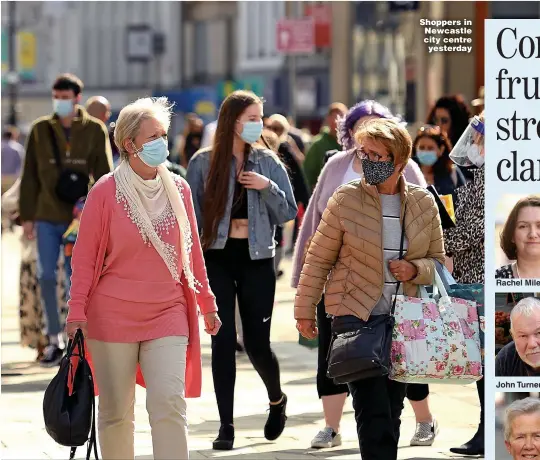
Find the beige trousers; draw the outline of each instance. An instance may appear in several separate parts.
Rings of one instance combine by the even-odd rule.
[[[135,382],[137,365],[139,362],[145,379],[147,394],[146,403],[151,429],[154,460],[188,459],[187,431],[187,420],[185,394],[185,377],[187,337],[175,336],[137,343],[112,343],[93,340],[88,341],[94,365],[95,378],[99,389],[98,422],[99,443],[103,460],[127,460],[134,459],[134,430]]]

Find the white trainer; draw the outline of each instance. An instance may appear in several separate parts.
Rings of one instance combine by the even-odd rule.
[[[342,444],[341,434],[335,432],[331,427],[327,427],[322,430],[315,436],[311,442],[311,448],[329,448],[339,446]]]
[[[434,418],[432,423],[426,422],[416,423],[416,430],[411,440],[410,445],[413,446],[431,446],[434,442],[435,438],[439,431],[438,423]]]

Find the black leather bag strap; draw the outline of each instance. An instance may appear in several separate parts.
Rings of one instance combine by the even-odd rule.
[[[93,449],[95,460],[99,460],[98,450],[97,445],[96,426],[95,419],[96,421],[95,406],[95,397],[92,397],[92,421],[90,437],[88,441],[86,460],[90,460],[91,454]],[[70,460],[72,460],[75,458],[77,447],[71,447],[70,452]]]
[[[92,391],[92,418],[90,436],[88,440],[86,460],[90,460],[93,449],[95,460],[99,460],[98,450],[97,445],[96,424],[95,396]],[[78,329],[73,340],[68,345],[68,352],[71,356],[76,346],[78,345],[79,355],[79,362],[82,362],[86,360],[84,337],[81,330]],[[75,458],[77,447],[71,447],[70,452],[70,460]],[[92,375],[90,385],[94,385],[93,377]]]
[[[405,204],[402,226],[401,236],[400,241],[399,260],[402,260],[404,255],[404,246],[405,228],[405,224],[406,206]],[[397,297],[401,283],[399,280],[397,283],[396,291],[392,305],[390,316],[394,316],[397,298]]]
[[[60,173],[63,172],[63,168],[61,160],[60,155],[59,149],[55,132],[53,127],[51,123],[48,123],[48,126],[50,134],[53,152],[55,159],[57,167]]]
[[[95,460],[99,460],[98,450],[97,446],[96,425],[95,397],[92,397],[92,421],[91,432],[88,444],[87,455],[86,460],[90,460],[90,457],[92,449],[93,448]],[[93,386],[93,381],[92,384]]]

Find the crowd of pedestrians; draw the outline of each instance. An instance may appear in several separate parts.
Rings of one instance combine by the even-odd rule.
[[[464,146],[461,138],[469,131],[471,114],[461,96],[443,96],[433,106],[425,123],[411,136],[404,120],[376,101],[364,100],[349,108],[341,103],[330,104],[321,132],[312,138],[282,114],[265,114],[263,101],[251,91],[235,91],[222,102],[217,120],[206,125],[196,114],[188,115],[184,132],[168,143],[172,109],[166,98],[142,98],[123,108],[114,124],[108,125],[112,108],[103,96],[94,96],[82,107],[83,82],[74,75],[61,74],[52,85],[52,113],[33,122],[23,150],[14,127],[4,129],[1,152],[13,184],[2,198],[2,211],[22,226],[25,256],[21,270],[21,336],[23,344],[36,348],[41,366],[54,367],[61,361],[68,339],[80,328],[87,339],[99,395],[98,430],[103,458],[134,458],[134,382],[145,385],[155,458],[188,458],[186,399],[201,395],[201,354],[198,321],[199,310],[212,343],[212,373],[220,424],[212,448],[227,451],[235,447],[234,404],[237,350],[244,350],[267,389],[269,409],[263,435],[272,442],[280,437],[287,424],[287,396],[281,382],[279,362],[269,342],[277,278],[283,274],[279,267],[285,245],[294,247],[291,284],[297,291],[293,311],[299,333],[308,340],[318,336],[317,390],[326,423],[314,437],[311,448],[329,448],[342,444],[340,425],[347,396],[352,395],[361,454],[364,460],[397,458],[401,413],[407,398],[416,414],[416,429],[410,445],[431,446],[444,425],[429,409],[429,385],[399,383],[383,375],[340,384],[328,377],[328,357],[334,328],[390,313],[394,294],[415,295],[419,286],[432,285],[437,264],[446,267],[460,283],[483,283],[484,165],[483,137]],[[452,452],[467,455],[484,454],[483,379],[477,382],[481,413],[476,436]],[[447,197],[455,214],[455,226],[444,230],[434,194]],[[284,243],[283,225],[294,220],[293,244]]]

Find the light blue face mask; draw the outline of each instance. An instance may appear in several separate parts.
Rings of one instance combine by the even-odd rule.
[[[245,142],[250,144],[256,142],[260,137],[262,133],[263,129],[263,124],[262,120],[258,121],[250,121],[244,122],[242,131],[240,136]]]
[[[418,150],[416,153],[418,159],[421,165],[428,166],[432,166],[437,162],[438,158],[437,152],[433,150]]]
[[[67,100],[63,99],[53,99],[53,110],[59,117],[64,118],[72,114],[74,109],[74,105],[72,100],[68,99]]]
[[[164,163],[169,155],[168,146],[166,139],[162,137],[154,140],[146,143],[142,145],[142,149],[136,152],[140,159],[144,163],[150,167],[157,167]]]

